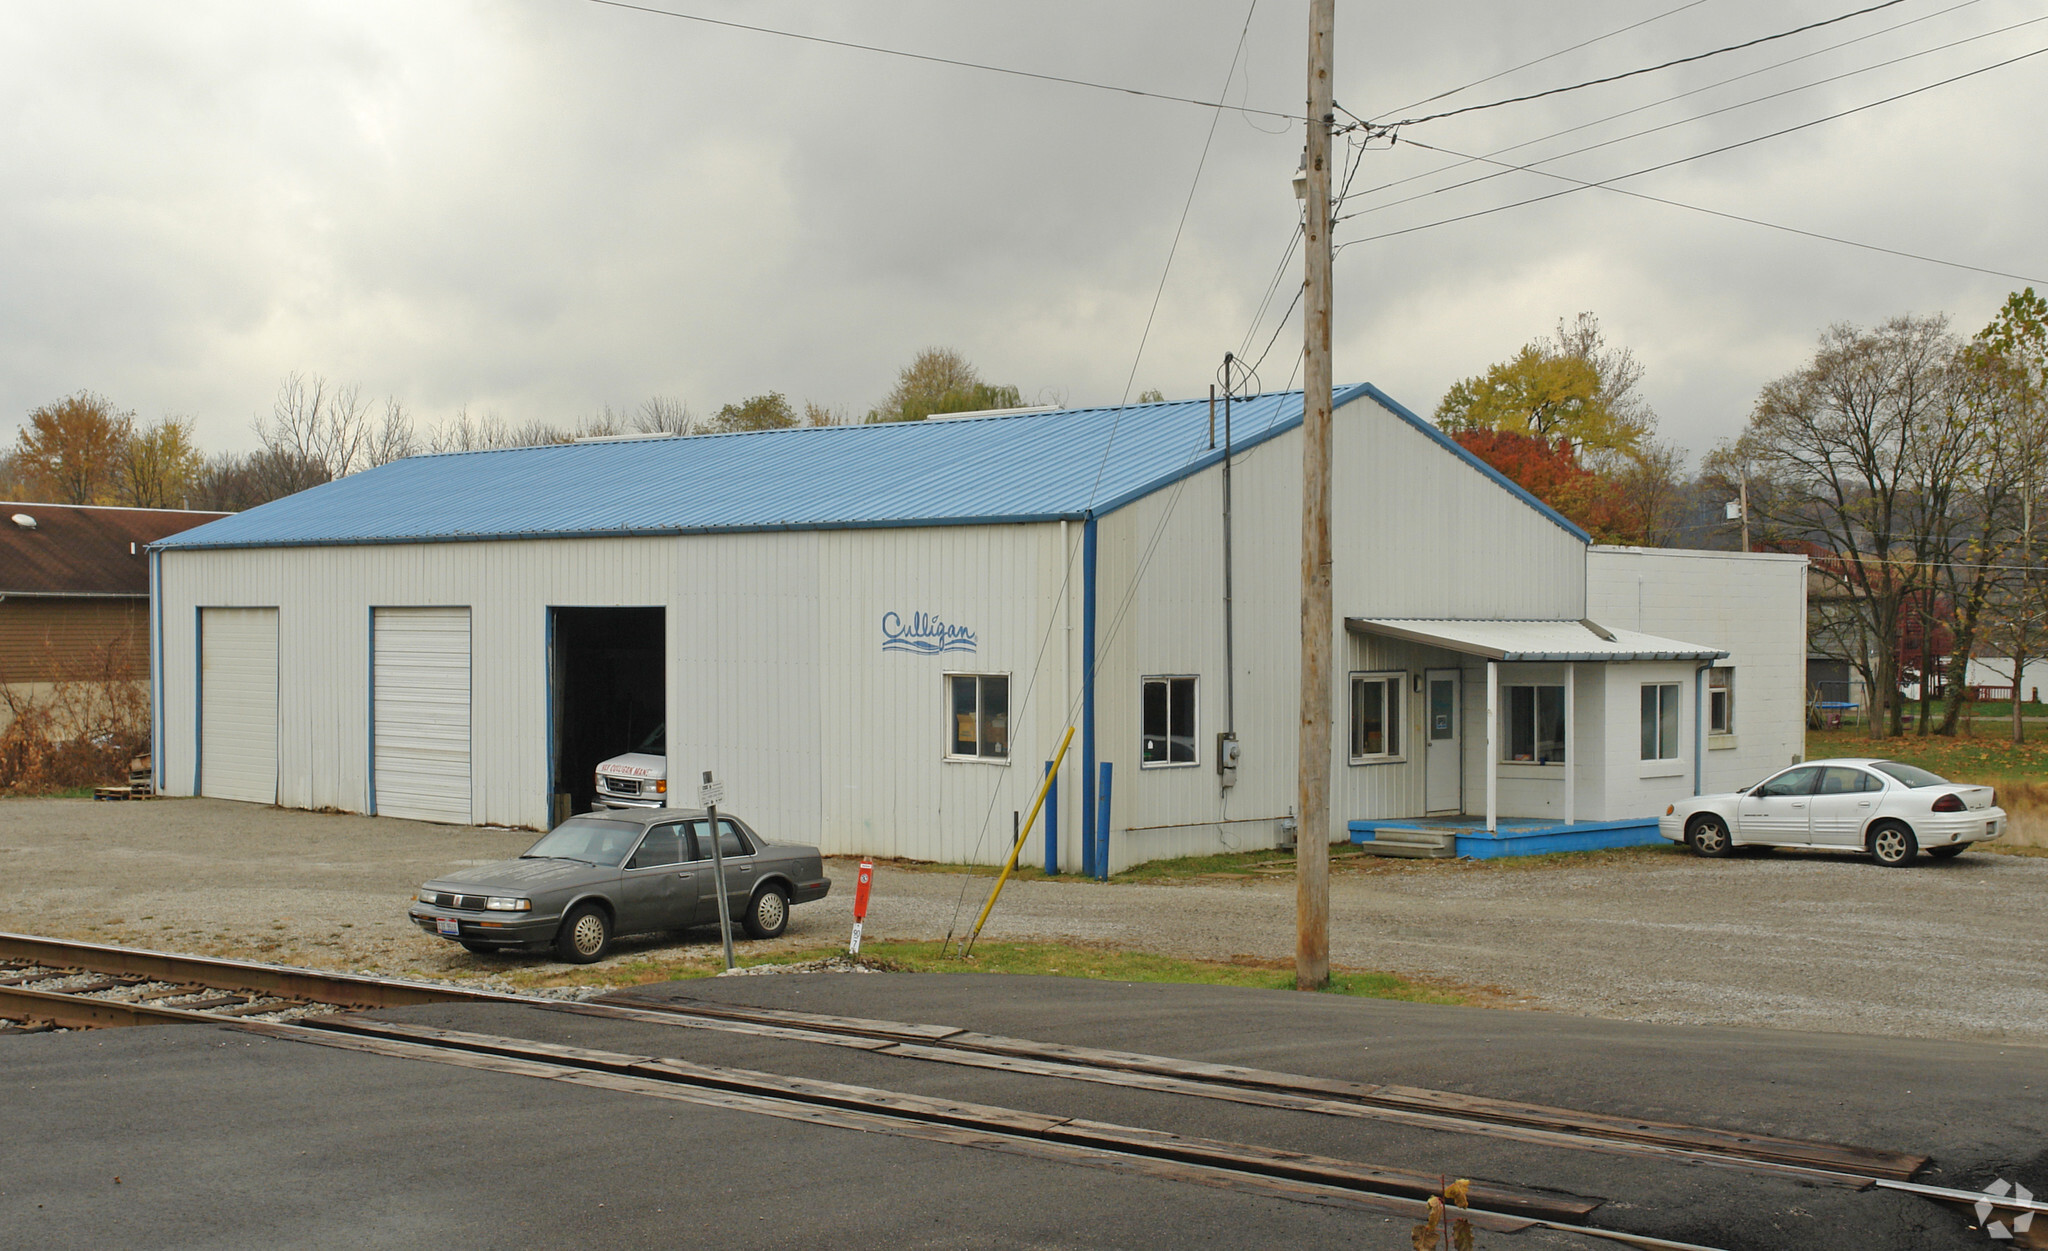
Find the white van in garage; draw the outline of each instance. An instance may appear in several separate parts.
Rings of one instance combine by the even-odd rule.
[[[657,808],[667,807],[665,725],[658,725],[633,751],[605,760],[596,766],[594,809]]]

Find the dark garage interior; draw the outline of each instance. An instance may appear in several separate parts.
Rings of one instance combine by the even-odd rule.
[[[552,824],[589,810],[595,796],[594,766],[611,757],[635,750],[666,718],[665,610],[661,608],[554,608],[550,609],[550,693],[553,776],[551,804]]]

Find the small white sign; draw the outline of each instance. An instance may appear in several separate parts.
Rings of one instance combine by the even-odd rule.
[[[725,798],[725,788],[722,781],[708,781],[700,784],[698,796],[698,806],[704,808],[723,803]]]

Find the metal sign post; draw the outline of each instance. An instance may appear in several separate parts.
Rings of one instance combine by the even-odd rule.
[[[867,910],[873,873],[873,862],[865,859],[860,862],[856,883],[854,906],[854,921],[849,948],[849,955],[857,955],[860,948],[864,918]]]
[[[717,804],[725,797],[723,784],[714,780],[712,771],[703,771],[699,793],[699,805],[707,810],[707,824],[712,850],[718,914],[723,945],[725,968],[729,971],[735,967],[735,963],[727,883],[722,853],[722,837],[718,825]]]

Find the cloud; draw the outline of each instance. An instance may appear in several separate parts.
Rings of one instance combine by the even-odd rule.
[[[1289,186],[1300,133],[1232,112],[1221,116],[1143,360],[1132,364],[1212,118],[1199,108],[808,44],[563,0],[509,4],[134,5],[55,1],[10,5],[0,46],[0,169],[0,416],[88,386],[142,412],[192,414],[208,447],[247,446],[247,422],[293,369],[354,380],[434,421],[464,406],[514,421],[572,419],[661,392],[704,410],[767,389],[864,410],[920,347],[957,346],[990,377],[1079,403],[1116,401],[1126,386],[1199,394],[1224,350],[1265,345],[1299,278],[1289,270],[1266,322],[1252,323],[1298,211]],[[1826,323],[1945,308],[1967,329],[1985,320],[2014,282],[1841,247],[1592,190],[1451,225],[1438,220],[1558,188],[1523,172],[1448,191],[1470,168],[1359,197],[1346,212],[1431,192],[1345,223],[1337,238],[1430,227],[1346,249],[1338,260],[1337,375],[1375,380],[1416,408],[1583,308],[1641,356],[1667,434],[1697,451],[1735,432],[1761,384],[1799,365]],[[2048,270],[2037,222],[2048,166],[2023,124],[2042,111],[2036,61],[1873,111],[1623,183],[1651,194],[2018,273]],[[1204,98],[1220,92],[1247,7],[1215,0],[970,6],[861,0],[829,6],[677,0],[678,7],[747,22]],[[1642,19],[1638,5],[1552,7],[1475,0],[1339,17],[1339,101],[1372,115]],[[1558,170],[1593,181],[1747,138],[2047,44],[2045,24],[1560,160]],[[1919,2],[1813,36],[1643,79],[1414,128],[1410,137],[1465,151],[1490,151],[1939,10]],[[2035,16],[2016,3],[1980,3],[1513,154],[1523,163]],[[1741,2],[1691,9],[1452,97],[1472,102],[1605,73],[1828,15],[1823,5]],[[1300,108],[1303,35],[1299,5],[1259,4],[1229,98],[1284,111]],[[1446,158],[1402,144],[1361,155],[1358,190],[1432,170]],[[1285,331],[1260,371],[1268,386],[1285,385],[1299,333]]]

